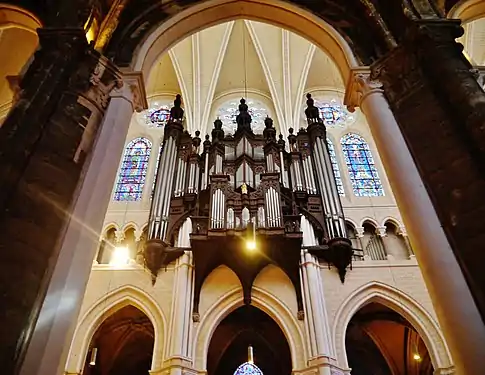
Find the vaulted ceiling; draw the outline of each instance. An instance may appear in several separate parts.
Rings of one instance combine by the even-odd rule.
[[[235,102],[244,97],[264,103],[277,128],[286,135],[290,127],[298,128],[304,105],[306,92],[331,90],[343,92],[344,86],[342,78],[335,64],[329,56],[301,37],[286,30],[267,24],[245,20],[238,20],[221,24],[204,30],[184,39],[161,57],[149,76],[147,89],[148,97],[157,97],[171,95],[178,92],[182,94],[187,121],[187,129],[192,133],[196,130],[209,131],[218,114],[218,108],[227,101]]]

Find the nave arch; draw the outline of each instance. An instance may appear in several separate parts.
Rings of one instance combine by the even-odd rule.
[[[88,353],[90,343],[93,336],[102,323],[110,316],[124,307],[131,305],[137,308],[147,316],[153,325],[155,338],[152,365],[152,369],[160,368],[164,355],[164,351],[167,346],[167,337],[166,332],[167,322],[163,313],[155,300],[140,289],[132,286],[124,286],[110,293],[98,300],[86,311],[80,319],[75,331],[69,352],[68,360],[66,368],[67,372],[80,373],[83,367],[85,359]]]
[[[302,369],[306,367],[306,362],[307,356],[302,327],[286,305],[274,296],[261,288],[253,287],[252,292],[252,305],[261,310],[272,318],[278,325],[285,335],[290,347],[293,370]],[[244,305],[242,297],[242,288],[238,287],[223,294],[201,318],[194,331],[194,345],[193,350],[194,368],[199,371],[205,371],[207,366],[207,355],[211,339],[214,332],[222,320],[238,308]]]
[[[147,37],[143,44],[138,46],[132,61],[131,66],[134,71],[142,71],[146,79],[148,79],[150,71],[162,53],[167,51],[171,47],[188,36],[211,26],[237,19],[244,19],[268,23],[288,30],[297,34],[311,42],[321,49],[334,60],[345,83],[348,79],[352,68],[359,65],[349,45],[339,33],[327,23],[310,12],[301,8],[279,0],[209,0],[190,7],[178,13],[163,23]]]
[[[356,290],[345,299],[336,312],[332,329],[333,337],[333,342],[337,359],[341,366],[348,368],[348,361],[346,351],[345,338],[347,327],[354,314],[367,304],[374,302],[381,304],[396,312],[406,319],[416,330],[424,341],[431,358],[435,370],[451,368],[452,364],[450,354],[445,343],[444,338],[436,321],[427,311],[408,295],[388,285],[378,282],[370,282]]]

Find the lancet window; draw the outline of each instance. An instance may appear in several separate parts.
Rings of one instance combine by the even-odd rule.
[[[139,137],[131,141],[126,147],[123,157],[114,194],[114,200],[119,201],[137,201],[141,200],[147,172],[149,158],[151,153],[152,143],[146,138]]]
[[[349,133],[341,138],[341,143],[346,164],[347,164],[348,169],[353,191],[356,196],[362,197],[367,196],[371,197],[384,196],[384,191],[375,164],[372,154],[366,141],[360,135]]]
[[[334,146],[330,139],[327,138],[327,144],[330,157],[334,174],[336,184],[338,193],[341,196],[345,196],[345,193],[339,168],[335,150]]]

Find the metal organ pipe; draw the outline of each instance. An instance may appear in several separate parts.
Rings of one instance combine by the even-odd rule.
[[[283,186],[287,188],[289,187],[288,181],[288,177],[287,172],[285,169],[283,154],[283,152],[284,151],[280,150],[280,170]]]
[[[170,156],[168,167],[167,166],[168,173],[166,174],[167,178],[167,184],[165,197],[163,202],[162,213],[162,222],[160,235],[160,239],[164,239],[168,223],[164,218],[167,218],[169,212],[171,195],[173,182],[173,178],[175,171],[176,166],[175,161],[177,154],[175,149]],[[175,148],[175,139],[171,138],[174,146]],[[172,178],[169,177],[172,176]]]
[[[329,233],[331,237],[335,237],[334,229],[331,220],[331,211],[328,193],[325,182],[325,175],[322,163],[321,151],[319,147],[318,138],[315,144],[315,162],[317,166],[317,170],[321,187],[321,195],[323,199],[324,203],[325,214],[327,222]]]
[[[206,189],[208,185],[209,173],[209,153],[206,153],[205,155],[204,174],[204,179],[203,183],[202,190]]]
[[[172,142],[173,138],[169,138],[164,146],[159,165],[159,169],[157,172],[157,177],[155,193],[150,223],[149,234],[150,238],[155,238],[159,237],[161,220],[162,206],[163,197],[167,180],[165,172],[167,167],[168,160],[172,152]]]
[[[196,163],[194,169],[195,167],[195,180],[194,189],[194,193],[198,193],[199,185],[199,180],[200,176],[199,165],[200,164]]]
[[[335,184],[333,170],[325,142],[322,138],[317,138],[322,157],[322,161],[324,164],[326,172],[324,176],[327,187],[327,193],[329,196],[331,213],[332,215],[332,224],[336,233],[338,237],[346,237],[346,231],[345,224],[337,190]]]

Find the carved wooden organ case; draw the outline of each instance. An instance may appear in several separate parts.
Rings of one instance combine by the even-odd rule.
[[[201,287],[206,277],[218,266],[225,265],[234,271],[243,286],[244,303],[250,304],[252,285],[259,272],[269,264],[277,265],[285,272],[295,287],[299,316],[303,318],[303,306],[299,270],[303,236],[302,225],[312,228],[312,240],[305,248],[338,269],[342,282],[347,268],[351,263],[352,255],[351,243],[347,238],[345,222],[326,143],[326,129],[309,93],[305,113],[309,126],[296,134],[290,128],[287,147],[282,135],[277,136],[271,118],[266,118],[263,134],[254,134],[251,128],[252,119],[244,99],[240,103],[236,134],[225,134],[220,119],[215,121],[211,136],[206,135],[203,142],[199,137],[200,131],[193,137],[182,128],[183,112],[180,95],[176,97],[164,135],[163,151],[160,158],[150,216],[148,239],[145,249],[145,263],[152,273],[154,283],[159,270],[187,251],[192,251],[195,270],[193,316],[197,321]],[[255,251],[247,251],[246,242],[255,240]]]

